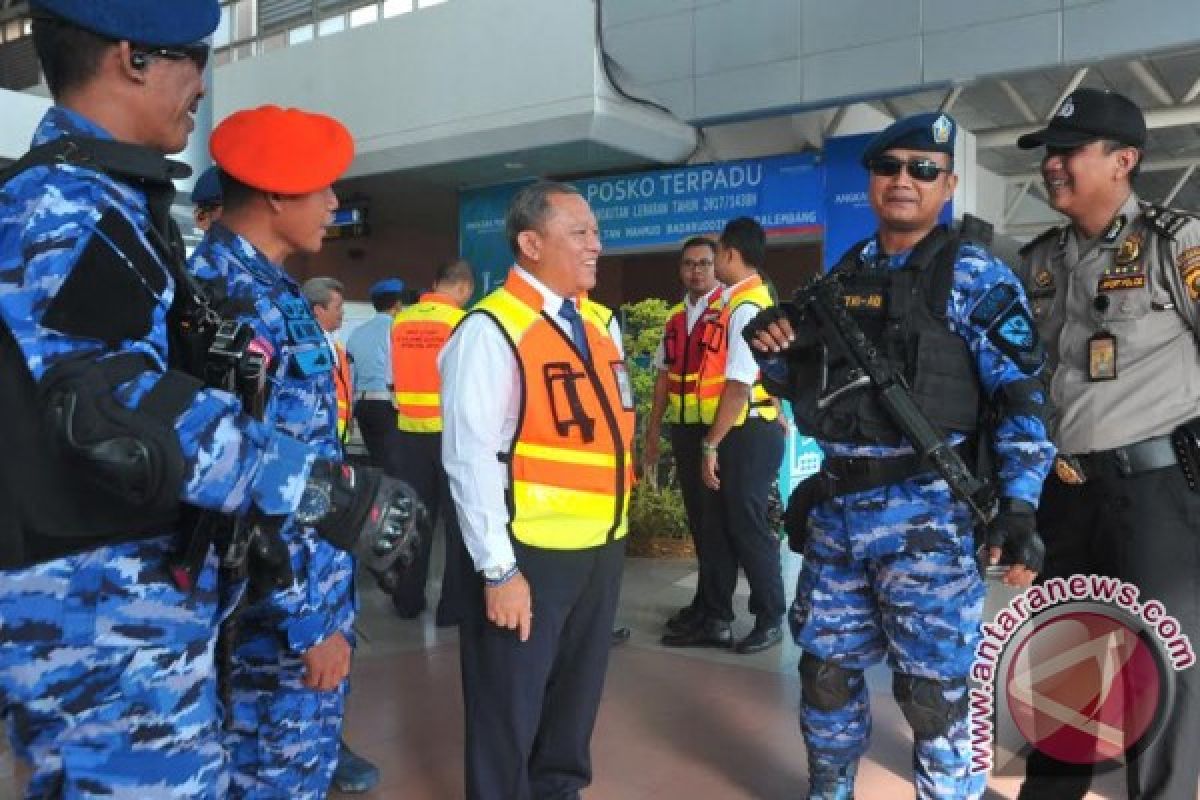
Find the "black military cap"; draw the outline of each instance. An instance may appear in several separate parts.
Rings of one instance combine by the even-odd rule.
[[[1042,146],[1059,147],[1073,147],[1101,139],[1110,139],[1125,145],[1141,148],[1146,142],[1146,124],[1142,112],[1131,100],[1116,92],[1087,88],[1080,88],[1071,93],[1062,103],[1045,129],[1020,136],[1016,142],[1021,149],[1030,149]]]

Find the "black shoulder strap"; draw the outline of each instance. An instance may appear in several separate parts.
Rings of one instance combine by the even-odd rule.
[[[831,269],[831,272],[848,269],[857,266],[861,252],[866,245],[871,241],[873,237],[868,237],[857,242],[845,251],[839,259]]]
[[[185,163],[167,158],[151,149],[118,141],[76,136],[68,136],[58,138],[33,148],[13,164],[0,172],[0,186],[17,175],[33,167],[57,164],[68,164],[94,170],[139,183],[145,182],[165,184],[191,176],[191,168]]]
[[[1142,203],[1142,218],[1147,226],[1162,238],[1174,242],[1175,235],[1190,221],[1198,217],[1194,212],[1168,208],[1150,203]]]
[[[965,213],[962,218],[958,232],[959,242],[969,242],[985,248],[990,248],[993,242],[994,228],[991,223],[970,213]]]

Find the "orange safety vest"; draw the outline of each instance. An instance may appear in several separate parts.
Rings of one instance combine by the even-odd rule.
[[[703,301],[707,307],[696,321],[690,333],[687,328],[687,307],[682,302],[673,307],[664,328],[663,343],[664,358],[668,384],[667,404],[664,419],[669,424],[693,424],[701,422],[698,388],[699,367],[704,356],[704,331],[707,323],[716,321],[720,314],[722,287],[718,285]]]
[[[699,370],[698,390],[701,422],[710,425],[714,422],[719,401],[724,387],[729,345],[728,336],[730,319],[735,311],[742,306],[749,304],[760,310],[775,305],[760,276],[755,275],[734,288],[727,302],[723,305],[716,321],[707,324],[703,335],[705,352]],[[778,411],[760,381],[757,376],[747,406],[742,409],[734,425],[742,425],[750,413],[767,420],[775,420],[778,416]]]
[[[441,385],[437,361],[438,355],[464,313],[449,296],[434,291],[422,295],[417,303],[402,310],[395,316],[392,328],[391,358],[398,428],[404,432],[433,433],[443,430],[439,402]]]
[[[348,437],[352,412],[352,403],[353,387],[349,357],[343,345],[338,342],[334,343],[337,354],[337,362],[334,369],[337,399],[337,429],[339,438],[344,444]]]
[[[471,313],[485,313],[498,324],[513,348],[521,375],[522,395],[517,427],[510,450],[499,457],[508,465],[509,530],[517,541],[545,549],[576,550],[602,545],[626,535],[629,500],[634,478],[631,451],[634,422],[634,396],[624,360],[609,332],[612,311],[583,297],[580,307],[592,360],[586,365],[566,333],[542,311],[544,295],[513,271],[503,286],[485,297]]]

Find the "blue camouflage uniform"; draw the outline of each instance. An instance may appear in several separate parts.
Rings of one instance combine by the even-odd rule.
[[[970,773],[970,747],[965,704],[966,682],[978,640],[985,590],[974,558],[973,521],[966,506],[952,498],[945,481],[932,472],[894,484],[838,497],[816,505],[809,518],[809,539],[789,620],[796,643],[807,653],[851,671],[861,671],[885,658],[895,673],[934,681],[947,706],[960,709],[946,734],[931,738],[915,737],[914,757],[918,798],[974,798],[984,791],[987,775]],[[1027,314],[1027,301],[1013,272],[981,247],[965,241],[957,254],[945,324],[967,342],[984,395],[993,398],[1001,387],[1031,377],[989,337],[989,321],[972,314],[997,286],[1010,286]],[[836,710],[822,710],[804,701],[801,706],[801,725],[812,773],[831,773],[857,762],[867,749],[871,725],[865,681],[858,674],[850,680],[850,700]],[[992,433],[1000,495],[1036,504],[1054,452],[1041,417],[1010,412],[997,421]],[[886,457],[912,453],[911,448],[819,442],[826,455],[838,457]],[[905,264],[909,251],[879,258],[877,239],[865,244],[858,261],[894,270]],[[962,441],[962,434],[953,434],[950,443]]]
[[[156,797],[226,798],[226,759],[220,738],[212,654],[220,610],[216,592],[215,556],[210,554],[191,593],[180,591],[169,577],[166,558],[178,541],[174,531],[164,530],[160,536],[105,546],[22,569],[0,572],[0,695],[15,753],[33,766],[27,795],[137,799]],[[103,174],[75,166],[33,167],[9,181],[0,196],[0,318],[12,334],[35,380],[63,359],[138,352],[148,359],[148,369],[118,389],[117,398],[132,409],[167,370],[167,314],[176,286],[147,237],[150,223],[144,194]],[[239,401],[226,392],[201,389],[174,422],[188,470],[180,499],[205,509],[240,512],[254,506],[266,514],[289,515],[296,507],[318,448],[242,414]],[[155,264],[163,273],[165,287],[157,295],[146,335],[108,348],[95,339],[68,334],[42,324],[48,307],[72,277],[89,245],[111,248],[129,262],[128,246],[146,249],[133,260]],[[34,134],[35,146],[68,134],[111,139],[103,129],[76,113],[57,106],[48,111]],[[96,226],[107,213],[118,213],[136,232],[136,244],[106,239]]]
[[[249,606],[242,614],[233,658],[231,723],[226,742],[233,762],[231,797],[276,798],[324,798],[338,760],[338,744],[347,682],[331,693],[304,687],[302,653],[339,631],[351,642],[355,605],[352,556],[320,539],[312,529],[289,524],[282,531],[290,551],[295,583]],[[224,316],[247,322],[271,352],[264,419],[270,427],[309,443],[322,457],[339,461],[343,455],[337,433],[336,391],[331,367],[333,363],[325,338],[297,284],[250,243],[217,222],[191,257],[190,268]]]

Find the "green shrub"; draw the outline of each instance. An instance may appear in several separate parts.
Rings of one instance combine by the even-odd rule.
[[[671,307],[659,298],[649,298],[639,302],[622,306],[624,342],[637,409],[637,424],[634,443],[637,463],[641,464],[646,424],[651,407],[657,371],[651,363]],[[673,454],[668,440],[662,436],[659,443],[660,460],[654,475],[644,475],[634,490],[629,513],[631,544],[636,547],[636,541],[657,537],[687,539],[688,525],[681,493],[676,484]]]

